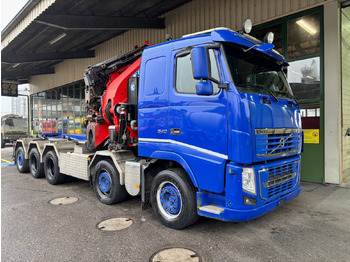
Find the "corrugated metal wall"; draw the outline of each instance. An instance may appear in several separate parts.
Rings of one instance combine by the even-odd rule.
[[[346,132],[350,127],[350,69],[349,71],[350,65],[350,7],[343,9],[342,14],[342,75],[342,123],[343,145],[343,171],[350,171],[350,136],[345,136]]]
[[[20,22],[1,42],[1,47],[2,49],[8,45],[15,37],[19,35],[19,33],[23,31],[32,21],[48,8],[51,4],[55,2],[55,0],[42,0],[20,21]],[[10,2],[7,4],[11,4]]]
[[[84,70],[87,66],[95,64],[113,56],[132,50],[134,44],[148,40],[152,43],[159,43],[165,41],[165,34],[171,34],[174,39],[180,38],[182,35],[215,27],[228,27],[232,29],[238,29],[245,18],[251,18],[255,25],[269,21],[323,4],[327,2],[331,2],[336,0],[195,0],[165,14],[166,22],[166,29],[162,30],[132,30],[125,33],[106,42],[95,48],[96,54],[96,58],[87,59],[67,60],[56,66],[54,75],[45,75],[32,77],[30,83],[32,94],[59,86],[82,79]]]

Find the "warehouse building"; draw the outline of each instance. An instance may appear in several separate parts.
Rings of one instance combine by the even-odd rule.
[[[302,179],[306,181],[339,184],[350,182],[350,1],[330,0],[154,0],[147,1],[132,0],[30,0],[2,32],[1,40],[2,56],[2,83],[30,83],[30,126],[33,135],[49,132],[55,132],[73,134],[83,134],[87,131],[83,124],[85,115],[83,74],[87,67],[132,50],[134,46],[147,40],[154,44],[164,42],[166,34],[170,34],[173,39],[179,39],[182,35],[217,27],[226,27],[236,30],[240,29],[243,19],[250,18],[253,22],[253,35],[261,40],[269,30],[275,33],[275,48],[286,57],[290,64],[288,71],[288,80],[301,107],[305,146],[302,156]]]

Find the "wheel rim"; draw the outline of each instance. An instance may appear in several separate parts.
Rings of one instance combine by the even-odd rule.
[[[34,173],[37,171],[37,157],[36,159],[35,155],[32,155],[30,160],[31,168]]]
[[[112,184],[112,180],[108,172],[101,172],[98,177],[98,188],[100,192],[104,195],[108,195],[111,191]]]
[[[52,179],[54,176],[54,166],[55,166],[53,161],[50,157],[47,162],[47,173],[49,178]]]
[[[17,162],[20,167],[24,166],[23,165],[23,157],[22,153],[19,153],[17,158]]]
[[[177,218],[181,212],[182,208],[182,200],[181,195],[178,189],[173,183],[169,182],[164,182],[159,185],[157,192],[157,199],[158,207],[161,213],[165,218],[169,220],[173,220]]]

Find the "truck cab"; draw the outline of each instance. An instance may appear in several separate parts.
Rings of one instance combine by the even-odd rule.
[[[273,45],[269,43],[263,43],[247,35],[242,35],[227,29],[221,29],[193,35],[174,41],[146,48],[142,56],[139,84],[139,99],[138,104],[139,134],[138,155],[146,157],[175,161],[183,167],[197,190],[197,201],[200,215],[231,221],[243,221],[255,218],[271,210],[297,196],[300,191],[300,156],[302,145],[302,133],[299,106],[286,79],[284,69],[288,64],[282,56],[272,49]]]
[[[11,143],[15,141],[20,138],[24,137],[28,135],[28,124],[27,120],[20,116],[12,114],[8,114],[1,117],[1,148],[5,147],[6,143]]]

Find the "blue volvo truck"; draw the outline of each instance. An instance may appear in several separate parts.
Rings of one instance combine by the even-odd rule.
[[[225,28],[219,28],[185,36],[180,39],[138,49],[121,57],[116,57],[88,69],[85,74],[88,132],[86,141],[57,138],[29,138],[18,140],[14,148],[14,158],[20,173],[30,171],[34,178],[46,176],[49,183],[54,185],[64,182],[66,176],[73,176],[90,182],[99,200],[105,204],[114,204],[125,200],[127,195],[140,196],[144,210],[151,206],[157,218],[165,225],[178,230],[197,222],[199,215],[226,221],[247,221],[263,215],[298,196],[300,192],[300,155],[302,148],[302,132],[299,106],[286,79],[287,61],[273,47],[270,40],[262,42],[243,32],[239,33]]]

